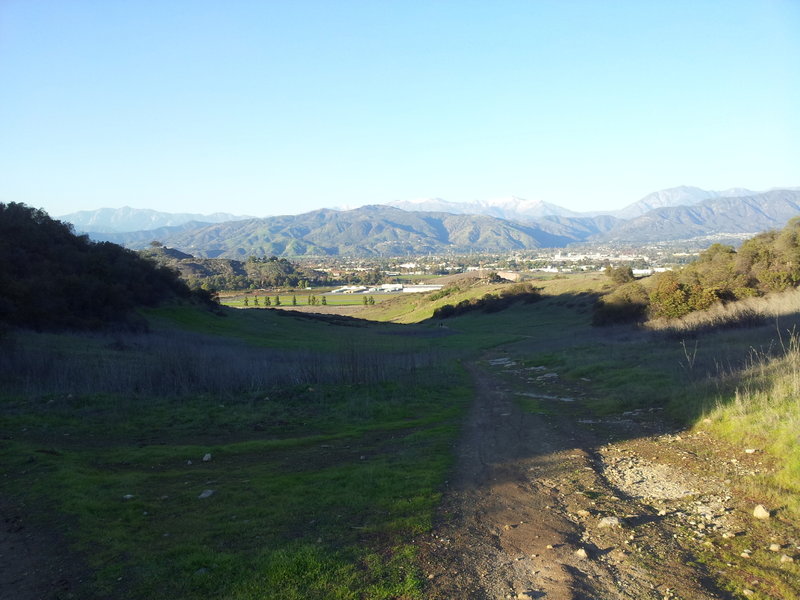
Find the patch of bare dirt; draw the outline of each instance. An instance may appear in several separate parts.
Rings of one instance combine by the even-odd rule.
[[[725,574],[705,565],[697,558],[720,540],[739,535],[747,504],[734,498],[731,491],[732,464],[709,451],[702,433],[690,434],[670,430],[656,410],[640,410],[609,418],[587,418],[579,403],[588,392],[575,384],[562,382],[556,373],[546,368],[521,368],[505,356],[490,357],[471,369],[478,392],[458,450],[458,468],[447,488],[436,528],[422,546],[423,567],[428,578],[428,599],[471,598],[475,599],[546,598],[557,600],[725,599],[742,597],[725,589]],[[516,401],[520,394],[536,398],[551,414],[523,413]]]
[[[30,508],[0,497],[0,576],[0,598],[12,600],[61,600],[85,598],[79,591],[82,586],[82,578],[85,572],[79,560],[68,552],[60,535],[54,531],[48,531],[41,523],[33,523],[28,516]]]

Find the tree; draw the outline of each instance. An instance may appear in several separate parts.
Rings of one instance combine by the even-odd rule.
[[[245,307],[249,306],[249,300],[247,296],[245,296],[244,299],[243,304]]]
[[[633,281],[615,288],[612,292],[603,297],[595,304],[592,325],[609,325],[619,323],[634,322],[644,320],[649,302],[647,292],[640,283]]]
[[[326,296],[323,295],[321,300],[321,304],[323,305],[327,305],[327,303]]]
[[[605,275],[612,279],[613,282],[618,285],[623,285],[631,282],[635,280],[632,268],[628,265],[617,267],[615,268],[608,264],[604,270]]]
[[[281,306],[281,302],[280,297],[279,295],[276,295],[274,305],[277,306]]]
[[[488,274],[487,278],[489,283],[499,283],[505,280],[501,277],[500,277],[498,273],[494,271],[493,271]]]
[[[677,318],[689,313],[692,309],[689,303],[689,295],[684,285],[679,283],[677,274],[671,271],[666,271],[658,276],[656,286],[650,294],[650,308],[652,316],[656,317]]]
[[[292,304],[293,306],[297,306],[297,299],[296,295],[293,295],[292,298]]]
[[[259,306],[260,305],[259,298],[257,295],[255,296],[254,297],[254,304],[255,306]]]
[[[264,301],[264,305],[267,306],[271,306],[272,303],[270,298],[269,296],[265,296]]]

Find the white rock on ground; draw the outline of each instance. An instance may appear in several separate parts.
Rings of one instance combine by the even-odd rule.
[[[763,505],[760,504],[755,507],[753,514],[754,518],[765,520],[770,518],[770,512]]]

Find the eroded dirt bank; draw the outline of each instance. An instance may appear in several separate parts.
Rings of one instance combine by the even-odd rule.
[[[769,588],[769,583],[754,578],[733,591],[724,571],[707,565],[697,558],[747,534],[747,499],[734,499],[729,483],[743,471],[763,469],[756,453],[727,461],[711,451],[699,453],[697,447],[708,448],[702,432],[687,434],[668,430],[657,411],[638,411],[610,418],[590,418],[581,408],[581,400],[588,392],[579,385],[562,382],[557,373],[543,367],[523,367],[504,354],[490,356],[471,368],[478,392],[458,452],[458,468],[448,485],[436,529],[423,545],[423,567],[428,578],[428,599],[544,598],[561,600],[606,599],[718,599],[748,597],[790,598]],[[800,542],[795,531],[786,531],[774,557],[777,569],[785,567]],[[536,412],[521,411],[519,400],[534,400]],[[725,568],[738,569],[734,558],[726,558]]]

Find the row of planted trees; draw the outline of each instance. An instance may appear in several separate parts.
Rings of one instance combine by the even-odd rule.
[[[256,307],[265,306],[263,307],[282,306],[283,304],[280,296],[276,295],[274,299],[269,296],[260,297],[255,294],[252,298],[252,306]],[[306,295],[306,303],[310,306],[323,306],[327,305],[327,301],[326,296]],[[363,296],[362,300],[364,305],[375,305],[375,300],[374,296]],[[244,296],[243,305],[248,308],[251,304],[250,297]],[[297,296],[293,294],[290,305],[295,306],[299,305]]]
[[[650,318],[679,318],[694,311],[707,309],[716,304],[787,290],[800,285],[800,217],[791,220],[782,230],[762,233],[744,242],[738,250],[729,245],[715,244],[702,253],[697,260],[680,270],[659,273],[649,290],[619,269],[610,269],[606,272],[619,287],[599,302],[594,315],[595,324],[601,324]]]
[[[252,305],[257,307],[262,306],[262,301],[264,307],[277,306],[282,306],[283,304],[280,296],[276,295],[273,300],[270,296],[261,297],[254,295],[252,301]],[[306,300],[307,304],[312,306],[323,305],[327,305],[327,301],[324,295],[319,297],[312,295],[307,295]],[[291,305],[296,307],[299,303],[296,295],[293,295],[291,299]],[[245,296],[243,301],[244,307],[249,307],[251,303],[249,297]]]

